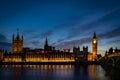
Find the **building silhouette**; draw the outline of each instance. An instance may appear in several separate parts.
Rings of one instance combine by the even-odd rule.
[[[96,34],[95,32],[92,39],[92,53],[90,52],[88,52],[88,46],[83,46],[83,48],[82,49],[84,50],[80,50],[80,47],[79,46],[77,47],[74,46],[73,48],[73,52],[70,52],[70,49],[62,49],[65,51],[56,50],[55,47],[49,45],[48,43],[48,39],[46,37],[44,45],[44,49],[41,48],[31,49],[28,47],[23,47],[23,36],[20,37],[19,33],[18,31],[17,36],[13,36],[15,35],[13,33],[12,40],[12,53],[10,54],[5,54],[1,57],[3,57],[2,60],[2,61],[7,62],[82,62],[93,61],[97,60],[97,41],[98,43],[97,39]]]
[[[88,55],[87,57],[88,53],[88,47],[86,46],[85,48],[83,45],[83,51],[81,51],[79,46],[77,47],[74,46],[73,48],[73,52],[75,56],[75,62],[87,62],[88,60]]]

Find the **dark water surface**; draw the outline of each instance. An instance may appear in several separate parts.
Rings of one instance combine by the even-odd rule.
[[[99,65],[95,65],[81,66],[76,67],[73,65],[25,65],[23,66],[19,65],[15,65],[9,66],[5,65],[1,67],[0,68],[0,80],[111,80],[109,76],[106,76],[106,73],[103,68]]]

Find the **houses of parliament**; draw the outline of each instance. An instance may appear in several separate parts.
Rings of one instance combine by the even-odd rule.
[[[12,40],[12,53],[10,54],[4,54],[4,52],[2,51],[0,51],[0,61],[5,62],[80,62],[95,61],[98,59],[97,56],[97,46],[98,40],[95,32],[94,32],[92,40],[91,39],[92,45],[92,53],[90,52],[88,52],[88,46],[83,46],[83,50],[80,50],[80,49],[79,45],[78,47],[74,46],[73,48],[73,52],[70,52],[70,49],[64,49],[64,51],[56,50],[55,47],[51,46],[49,46],[48,39],[46,38],[44,45],[44,49],[39,48],[37,49],[24,48],[23,45],[24,44],[23,41],[24,40],[22,35],[21,37],[19,33],[19,31],[15,36],[13,33]]]

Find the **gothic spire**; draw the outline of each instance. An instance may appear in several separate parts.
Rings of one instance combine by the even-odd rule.
[[[96,38],[96,32],[94,32],[93,38]]]
[[[45,46],[48,46],[48,41],[46,36]]]

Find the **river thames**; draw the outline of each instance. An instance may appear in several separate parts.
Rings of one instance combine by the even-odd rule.
[[[5,65],[0,67],[0,80],[112,80],[112,79],[100,65],[96,65],[78,66],[77,67],[73,65],[22,65],[24,66],[19,65],[15,65],[7,66],[9,65]]]

